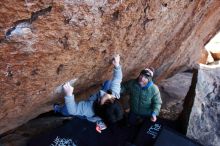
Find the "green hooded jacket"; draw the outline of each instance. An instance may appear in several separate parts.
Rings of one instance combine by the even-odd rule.
[[[158,115],[161,107],[162,102],[159,90],[157,86],[151,82],[150,86],[146,87],[148,88],[143,88],[139,85],[138,81],[133,79],[134,80],[130,80],[122,84],[121,92],[122,94],[127,93],[129,94],[130,98],[130,111],[136,114],[150,116],[153,114]]]

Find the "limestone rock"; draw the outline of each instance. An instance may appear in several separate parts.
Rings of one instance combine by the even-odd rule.
[[[183,107],[184,100],[187,93],[191,84],[192,78],[192,73],[188,72],[182,72],[184,73],[179,73],[168,79],[164,80],[158,85],[160,90],[163,103],[161,109],[160,116],[166,119],[175,120],[177,120],[178,117],[182,111]]]
[[[210,66],[201,65],[198,71],[197,79],[196,77],[197,82],[195,86],[194,96],[190,99],[194,99],[192,103],[193,103],[189,117],[187,131],[187,136],[198,141],[199,142],[203,145],[208,146],[219,146],[220,140],[220,123],[219,125],[220,117],[220,65]]]
[[[132,0],[81,0],[67,0],[63,1],[57,0],[19,0],[15,1],[9,0],[0,0],[0,85],[0,134],[12,129],[45,112],[51,110],[52,104],[59,99],[53,96],[56,88],[65,82],[72,79],[78,78],[75,87],[75,93],[86,91],[90,87],[98,86],[102,82],[111,77],[111,70],[112,66],[109,63],[113,54],[118,53],[122,55],[123,72],[125,80],[135,77],[143,67],[151,66],[157,69],[155,75],[157,82],[182,70],[193,67],[200,57],[200,53],[203,48],[205,43],[219,30],[220,12],[220,0],[211,0],[207,1],[203,0],[162,0],[158,1]]]

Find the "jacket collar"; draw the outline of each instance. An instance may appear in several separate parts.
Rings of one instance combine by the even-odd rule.
[[[142,86],[142,90],[148,89],[149,87],[153,85],[153,81],[149,81],[143,88]]]

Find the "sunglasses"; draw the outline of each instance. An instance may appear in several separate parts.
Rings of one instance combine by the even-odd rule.
[[[147,70],[142,70],[140,74],[144,75],[146,77],[151,77],[151,73]]]

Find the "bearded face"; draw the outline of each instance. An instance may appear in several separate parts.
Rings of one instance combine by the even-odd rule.
[[[138,82],[141,86],[142,87],[143,87],[147,84],[149,80],[148,79],[145,75],[141,74],[140,74],[138,78]]]

